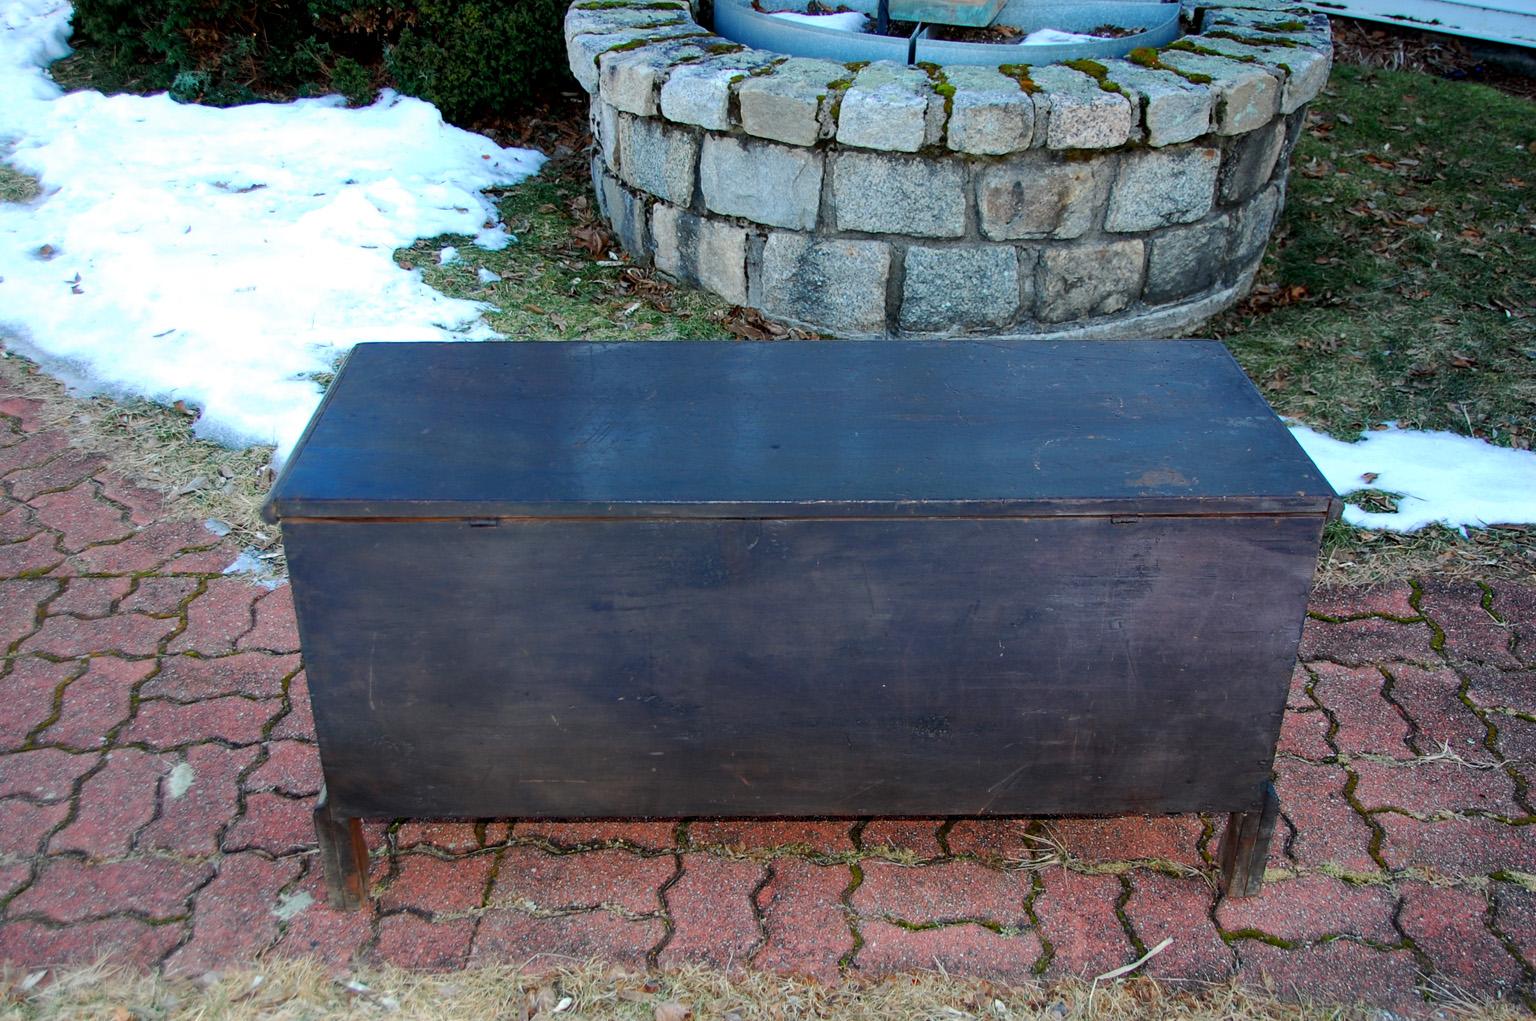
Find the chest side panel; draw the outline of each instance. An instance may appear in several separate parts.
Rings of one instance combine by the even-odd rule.
[[[1320,516],[1104,519],[1100,518],[738,521],[509,521],[487,528],[456,522],[288,523],[285,533],[327,783],[340,810],[357,815],[570,816],[1051,814],[1249,809],[1270,768],[1322,524]]]

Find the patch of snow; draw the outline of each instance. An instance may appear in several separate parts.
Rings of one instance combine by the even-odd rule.
[[[253,581],[270,590],[283,583],[281,578],[274,575],[272,565],[262,558],[260,551],[251,546],[239,554],[221,573],[225,575],[245,575],[250,576],[249,580]]]
[[[439,251],[437,258],[439,265],[448,265],[458,261],[460,252],[457,247],[451,246],[446,246]]]
[[[178,799],[186,794],[190,789],[195,780],[196,775],[194,768],[187,762],[183,761],[176,764],[167,775],[166,788],[166,795],[172,799]]]
[[[220,537],[227,536],[232,531],[231,527],[228,523],[218,519],[211,518],[205,520],[203,524],[206,529],[215,535]]]
[[[477,278],[479,283],[488,286],[502,280],[500,275],[484,267],[480,267],[477,271]]]
[[[1030,33],[1020,40],[1018,45],[1030,46],[1037,45],[1052,45],[1083,42],[1101,41],[1101,37],[1091,35],[1074,33],[1048,28],[1043,28]]]
[[[1358,442],[1342,442],[1301,425],[1291,425],[1291,432],[1340,495],[1363,488],[1402,494],[1395,512],[1372,512],[1347,504],[1342,520],[1363,528],[1409,532],[1437,523],[1460,529],[1497,524],[1536,524],[1536,453],[1498,447],[1481,440],[1446,432],[1428,432],[1391,428],[1366,432]]]
[[[493,226],[483,228],[476,234],[474,243],[480,248],[489,251],[499,251],[518,241],[516,236],[509,233],[503,225],[497,224]]]
[[[315,903],[313,896],[305,891],[290,891],[281,895],[271,913],[281,921],[289,921]]]
[[[867,16],[858,12],[842,12],[829,14],[815,15],[788,11],[769,12],[771,16],[811,26],[846,32],[865,32],[869,20]]]
[[[0,331],[71,384],[93,391],[137,394],[199,407],[198,433],[229,444],[275,443],[280,460],[297,439],[322,394],[316,381],[358,340],[478,340],[495,336],[481,320],[482,304],[443,296],[393,262],[393,251],[423,238],[453,232],[509,242],[485,189],[513,186],[538,170],[545,157],[446,125],[433,105],[386,92],[370,107],[349,110],[339,96],[223,109],[180,104],[168,97],[62,93],[43,68],[68,53],[70,5],[60,0],[12,0],[0,6],[0,147],[11,164],[40,178],[44,194],[27,205],[0,204]]]

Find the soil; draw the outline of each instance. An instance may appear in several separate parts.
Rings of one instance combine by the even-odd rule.
[[[1011,25],[995,24],[984,27],[967,27],[926,23],[931,31],[931,37],[937,40],[972,43],[1005,44],[1018,43],[1027,33],[1022,29]],[[1145,28],[1102,25],[1082,34],[1108,38],[1119,38],[1143,32]],[[909,37],[916,27],[916,23],[891,21],[887,35],[903,38]]]

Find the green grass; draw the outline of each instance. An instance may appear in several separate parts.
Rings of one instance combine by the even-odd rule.
[[[428,284],[448,295],[487,302],[495,307],[485,315],[487,324],[510,339],[712,339],[730,336],[725,323],[730,305],[704,291],[674,287],[650,271],[630,265],[595,213],[590,181],[574,159],[548,165],[543,173],[499,197],[501,219],[519,240],[500,252],[478,248],[467,237],[446,236],[424,240],[395,254],[400,265],[421,270]],[[438,252],[447,244],[459,248],[460,259],[445,266],[437,265]],[[477,278],[482,267],[503,277],[485,286]]]
[[[1293,155],[1286,210],[1251,299],[1207,328],[1223,339],[1275,409],[1347,440],[1383,422],[1476,436],[1500,445],[1529,449],[1536,443],[1536,130],[1536,104],[1483,86],[1410,73],[1339,65]],[[1321,578],[1337,582],[1364,582],[1417,576],[1536,577],[1536,528],[1509,526],[1459,532],[1434,525],[1411,534],[1361,530],[1336,522],[1325,531]],[[1392,500],[1378,491],[1362,490],[1349,500],[1372,509],[1387,509]]]
[[[1346,439],[1384,421],[1478,436],[1497,444],[1529,449],[1536,440],[1536,151],[1536,104],[1485,87],[1409,73],[1340,66],[1294,153],[1286,211],[1253,300],[1212,325],[1276,409]]]

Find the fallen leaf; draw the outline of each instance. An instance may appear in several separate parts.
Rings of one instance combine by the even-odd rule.
[[[693,1014],[692,1010],[677,1002],[669,1001],[656,1005],[654,1012],[654,1021],[691,1021]]]

